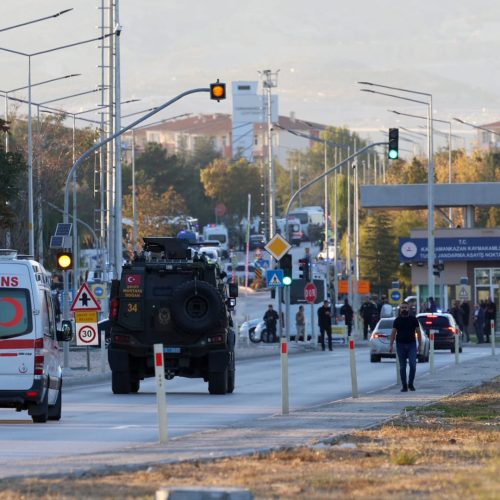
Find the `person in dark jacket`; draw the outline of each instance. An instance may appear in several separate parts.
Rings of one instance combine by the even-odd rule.
[[[464,323],[463,316],[459,301],[455,300],[451,309],[450,312],[454,318],[459,328],[463,333],[464,330]]]
[[[365,341],[368,337],[368,332],[369,326],[373,328],[372,323],[373,325],[373,317],[377,312],[377,308],[375,304],[371,300],[367,296],[361,307],[359,312],[363,320],[363,337]]]
[[[274,310],[272,304],[269,304],[268,309],[264,315],[263,320],[265,321],[269,342],[277,342],[276,332],[276,328],[279,317],[278,313]]]
[[[329,336],[328,337],[328,346],[330,351],[332,351],[332,332],[331,328],[332,324],[332,318],[330,306],[328,300],[325,300],[322,307],[319,308],[317,312],[318,320],[318,324],[320,332],[320,341],[323,351],[325,351],[325,335]]]
[[[479,344],[484,342],[484,324],[485,310],[484,303],[482,302],[479,304],[475,304],[474,309],[474,326],[476,334],[477,339],[477,343]]]
[[[460,305],[460,309],[462,313],[463,323],[463,332],[465,336],[466,342],[470,342],[469,326],[470,316],[470,307],[468,302],[466,301],[462,301]]]
[[[389,353],[393,351],[393,345],[396,340],[396,351],[400,366],[400,373],[402,385],[401,392],[415,391],[414,380],[416,371],[417,351],[421,349],[422,345],[422,341],[421,332],[418,320],[413,316],[409,316],[409,305],[403,301],[400,307],[400,314],[394,321],[390,339]],[[406,367],[407,359],[409,366],[409,374],[407,379]]]
[[[485,313],[484,336],[488,344],[490,342],[491,324],[491,320],[495,325],[496,317],[496,307],[493,301],[490,298],[486,304]]]
[[[347,297],[344,301],[344,305],[340,308],[340,313],[344,318],[345,323],[347,327],[348,335],[349,336],[351,336],[353,321],[354,313],[352,308],[348,301]]]

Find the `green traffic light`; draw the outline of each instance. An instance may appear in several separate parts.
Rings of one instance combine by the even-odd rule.
[[[289,276],[284,276],[283,281],[283,285],[287,286],[291,285],[292,281],[292,278]]]
[[[399,155],[397,150],[391,149],[388,153],[389,159],[397,159]]]

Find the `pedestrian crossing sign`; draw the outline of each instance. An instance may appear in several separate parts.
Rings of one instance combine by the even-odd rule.
[[[283,282],[284,274],[282,269],[275,269],[271,270],[267,270],[266,278],[267,282],[267,286],[279,287],[283,286]]]

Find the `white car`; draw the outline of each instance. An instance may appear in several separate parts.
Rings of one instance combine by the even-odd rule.
[[[217,247],[202,246],[196,251],[198,251],[198,255],[204,255],[207,259],[209,263],[215,263],[220,264],[221,262],[221,254],[219,248]]]

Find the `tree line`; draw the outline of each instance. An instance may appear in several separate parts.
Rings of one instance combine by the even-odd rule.
[[[139,235],[173,236],[180,229],[174,225],[159,224],[158,220],[183,214],[198,218],[201,226],[215,221],[215,207],[222,204],[226,211],[217,219],[238,231],[240,221],[247,215],[248,193],[252,199],[251,215],[260,215],[264,201],[263,189],[267,181],[267,166],[261,161],[250,163],[244,158],[229,160],[221,157],[210,138],[198,140],[194,152],[182,150],[173,153],[157,143],[148,143],[137,155],[135,162],[135,178]],[[360,242],[360,276],[371,281],[374,292],[386,291],[395,279],[410,287],[409,267],[399,265],[398,238],[408,236],[411,229],[426,228],[427,211],[371,211],[361,208],[359,212]],[[43,240],[49,268],[53,262],[48,251],[50,237],[62,216],[53,206],[62,208],[66,177],[72,165],[73,147],[72,130],[64,125],[65,116],[43,115],[33,128],[34,174],[34,197],[41,197],[43,210]],[[3,247],[8,230],[12,247],[27,253],[27,126],[25,118],[13,115],[10,119],[9,153],[5,152],[2,139],[0,150],[0,240]],[[291,151],[284,165],[276,163],[276,201],[278,214],[283,213],[292,193],[325,170],[325,144],[315,142],[306,153]],[[385,152],[367,153],[357,159],[358,181],[364,183],[410,184],[427,182],[427,159],[419,157],[384,162]],[[452,150],[452,182],[482,182],[499,180],[500,152],[475,150],[470,156],[462,149]],[[98,156],[85,160],[77,176],[78,217],[94,228],[99,208]],[[347,192],[354,193],[353,178],[345,167],[327,179],[329,212],[333,222],[335,205],[338,211],[338,231],[341,254],[345,259],[347,244]],[[321,132],[320,137],[326,141],[326,160],[328,169],[368,143],[358,135],[345,127],[331,127]],[[132,219],[132,168],[129,160],[123,163],[123,217]],[[74,148],[77,158],[97,140],[97,132],[91,128],[76,129]],[[500,212],[498,208],[478,209],[475,214],[477,227],[499,226]],[[435,182],[448,183],[448,151],[444,149],[435,154]],[[301,195],[302,205],[324,205],[324,182],[319,182]],[[80,227],[82,248],[93,246],[92,237],[85,228]],[[464,224],[462,211],[453,210],[453,225],[459,226]],[[131,238],[131,227],[124,226],[124,244],[129,245]],[[446,227],[450,223],[437,215],[436,227]]]

